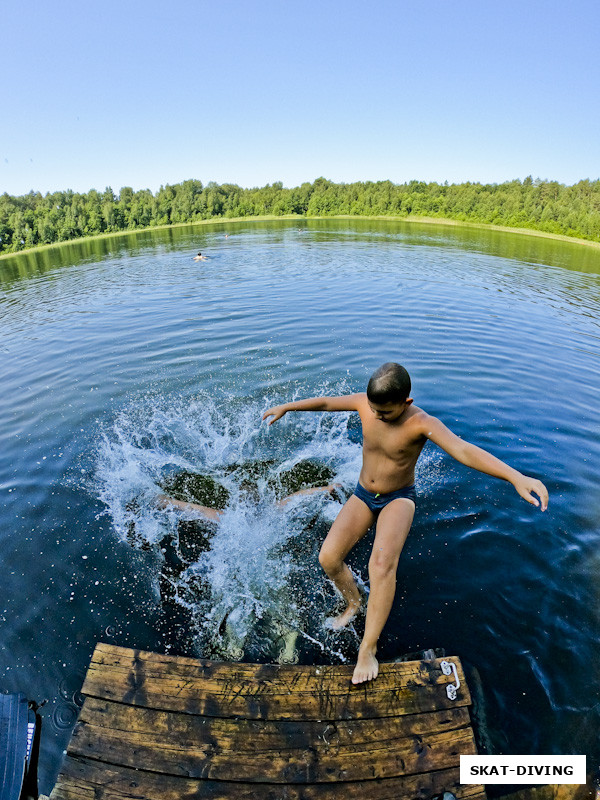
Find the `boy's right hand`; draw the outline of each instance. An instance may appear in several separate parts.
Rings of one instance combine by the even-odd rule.
[[[280,405],[269,408],[263,415],[262,419],[264,420],[271,416],[273,417],[268,424],[271,425],[277,420],[284,416],[288,409],[286,405]]]

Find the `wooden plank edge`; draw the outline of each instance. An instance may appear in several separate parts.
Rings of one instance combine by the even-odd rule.
[[[485,788],[480,785],[460,785],[459,780],[459,768],[454,768],[401,777],[325,784],[286,785],[282,784],[252,784],[236,781],[208,781],[189,778],[178,778],[126,768],[115,769],[89,759],[77,759],[67,756],[57,782],[50,796],[50,800],[136,800],[184,800],[201,797],[208,800],[297,800],[364,800],[365,796],[372,800],[429,800],[434,795],[450,790],[458,800],[485,800]]]
[[[90,662],[103,663],[102,656],[110,656],[119,660],[144,660],[159,663],[196,667],[203,666],[208,668],[226,665],[237,668],[242,671],[252,673],[258,670],[265,675],[284,673],[292,675],[296,673],[301,673],[309,669],[333,671],[341,675],[352,674],[355,665],[316,665],[284,664],[214,661],[207,659],[172,655],[135,648],[130,648],[102,642],[97,642]],[[443,660],[454,661],[457,665],[461,663],[459,656],[447,656],[442,659],[437,657],[431,660],[417,659],[410,661],[402,661],[380,662],[383,667],[401,673],[414,671],[415,665],[428,664],[436,664]]]
[[[219,742],[198,743],[195,747],[171,746],[170,742],[151,743],[105,734],[99,739],[87,727],[80,727],[73,737],[68,752],[71,757],[92,759],[117,768],[123,767],[167,775],[219,781],[228,780],[233,773],[238,779],[250,783],[302,784],[339,782],[395,777],[434,771],[457,766],[461,755],[471,755],[477,752],[471,727],[467,727],[457,730],[383,741],[376,748],[370,743],[329,748],[324,742],[321,747],[301,747],[260,752],[242,752],[222,749]]]
[[[170,674],[188,678],[193,677],[204,678],[213,675],[213,679],[218,680],[223,672],[228,683],[232,680],[258,680],[268,683],[274,681],[286,684],[304,676],[316,679],[332,681],[337,678],[350,681],[355,665],[297,665],[281,664],[213,661],[206,659],[175,656],[137,649],[120,647],[99,642],[96,646],[90,662],[90,667],[107,667],[129,671],[136,665],[143,665],[147,675],[153,675],[152,669],[157,669],[156,677]],[[399,676],[408,676],[436,673],[439,683],[451,683],[454,677],[442,675],[440,665],[443,660],[451,661],[455,664],[462,682],[464,674],[459,656],[448,656],[444,659],[420,660],[400,662],[381,662],[379,683],[389,675],[395,682]],[[187,669],[199,674],[195,675],[187,675]]]

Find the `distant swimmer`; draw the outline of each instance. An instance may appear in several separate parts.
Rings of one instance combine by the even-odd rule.
[[[207,259],[207,257],[201,254],[203,253],[199,252],[198,253],[193,259],[195,261],[206,261]]]

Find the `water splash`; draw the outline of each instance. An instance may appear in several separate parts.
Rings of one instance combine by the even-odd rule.
[[[260,421],[267,404],[233,399],[218,406],[206,395],[187,401],[177,398],[144,398],[121,411],[99,441],[95,487],[108,512],[117,535],[136,547],[162,552],[160,582],[164,601],[175,602],[189,613],[197,653],[218,658],[293,661],[298,658],[298,640],[338,653],[333,637],[320,629],[314,613],[314,603],[331,604],[317,559],[318,549],[343,500],[324,493],[296,496],[282,507],[277,504],[284,497],[303,488],[336,481],[349,493],[360,467],[360,445],[348,437],[348,415],[305,415],[285,418],[273,429]],[[196,512],[157,508],[156,497],[167,490],[181,499],[221,508],[221,517],[211,525]]]
[[[191,399],[146,397],[122,410],[99,441],[95,489],[105,504],[116,534],[137,548],[156,550],[160,555],[160,574],[156,576],[164,606],[173,603],[186,612],[195,652],[202,656],[232,660],[268,660],[294,662],[303,646],[326,654],[330,659],[341,660],[356,646],[357,636],[353,628],[340,633],[325,629],[323,622],[332,611],[336,599],[318,564],[318,549],[345,498],[324,493],[296,495],[282,506],[279,501],[303,488],[337,482],[347,496],[353,491],[361,463],[360,434],[348,413],[287,415],[272,428],[260,421],[268,403],[235,398],[216,404],[209,396],[201,395]],[[156,499],[162,492],[220,510],[219,518],[209,523],[198,511],[157,508]]]

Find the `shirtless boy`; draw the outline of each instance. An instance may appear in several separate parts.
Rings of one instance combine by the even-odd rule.
[[[484,450],[457,437],[439,420],[414,405],[410,397],[411,381],[407,371],[399,364],[388,362],[380,367],[370,378],[366,392],[346,396],[309,398],[272,407],[265,412],[263,419],[271,417],[269,426],[290,411],[357,411],[361,419],[363,436],[363,462],[356,490],[342,508],[323,543],[319,556],[320,563],[343,597],[347,607],[334,621],[334,627],[342,628],[354,618],[361,605],[361,596],[351,572],[343,559],[376,521],[375,537],[369,564],[370,592],[367,608],[364,634],[352,680],[356,684],[375,679],[379,670],[376,652],[378,639],[390,613],[395,593],[397,564],[414,516],[416,500],[414,473],[416,463],[426,441],[431,440],[458,461],[472,468],[511,483],[522,498],[546,511],[549,493],[541,481],[524,475]]]

